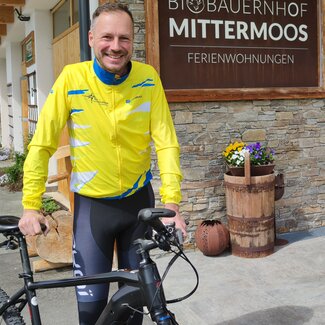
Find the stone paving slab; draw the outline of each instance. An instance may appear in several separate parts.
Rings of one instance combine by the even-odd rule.
[[[223,325],[227,324],[234,325],[240,324],[259,325],[292,325],[309,324],[318,325],[325,324],[325,260],[324,256],[325,240],[325,230],[324,235],[296,241],[277,248],[275,253],[267,257],[256,259],[247,259],[234,256],[227,252],[217,257],[207,257],[197,250],[188,251],[187,255],[199,272],[200,284],[196,293],[187,300],[168,306],[175,313],[180,324],[185,325]],[[76,307],[73,288],[40,291],[38,295],[43,317],[44,325],[66,325],[77,324]],[[195,283],[195,277],[189,266],[182,260],[172,267],[164,283],[165,291],[167,299],[173,299],[184,295],[192,289]],[[19,285],[19,280],[14,274],[20,270],[19,258],[17,250],[9,253],[0,255],[0,286],[12,293]],[[71,276],[71,269],[46,271],[35,275],[36,280]],[[160,270],[164,270],[170,259],[170,255],[161,255],[157,254],[155,260]],[[147,325],[152,324],[147,318],[143,324]],[[113,285],[112,292],[117,289]]]
[[[12,192],[8,191],[5,187],[0,187],[0,215],[8,215],[21,216],[23,209],[21,202],[22,198],[22,192]]]

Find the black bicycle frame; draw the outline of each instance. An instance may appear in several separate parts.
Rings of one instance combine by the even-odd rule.
[[[7,302],[0,309],[0,315],[10,306],[20,302],[20,310],[24,308],[27,302],[29,306],[30,310],[32,325],[41,325],[41,320],[40,313],[37,301],[36,290],[41,289],[60,288],[84,285],[106,283],[116,282],[124,284],[112,297],[109,303],[105,308],[97,322],[96,325],[100,325],[110,323],[114,324],[116,320],[127,320],[129,316],[133,314],[135,309],[147,306],[153,320],[160,324],[164,324],[164,320],[170,318],[166,308],[166,301],[161,283],[161,279],[156,265],[151,259],[149,253],[145,250],[139,250],[142,260],[138,271],[134,271],[128,272],[124,270],[120,270],[89,276],[82,276],[64,279],[41,281],[34,281],[33,274],[31,270],[30,262],[27,251],[27,246],[25,238],[21,235],[15,235],[19,243],[21,260],[23,271],[19,276],[24,279],[24,287],[11,296]],[[27,299],[20,299],[25,293]]]
[[[127,282],[114,294],[104,309],[96,324],[97,325],[112,324],[121,324],[119,323],[114,323],[118,321],[124,324],[134,312],[135,310],[140,309],[144,306],[147,306],[152,319],[158,324],[170,324],[169,321],[170,316],[166,308],[166,301],[161,283],[161,279],[156,265],[150,258],[147,252],[147,257],[142,260],[139,270],[137,274],[138,278],[138,286]]]

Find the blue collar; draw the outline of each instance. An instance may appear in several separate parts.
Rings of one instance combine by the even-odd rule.
[[[111,73],[103,69],[98,63],[96,59],[94,59],[94,62],[93,67],[96,75],[101,81],[107,85],[118,85],[125,81],[128,76],[129,76],[129,72],[126,74],[121,77],[116,74]],[[129,64],[129,71],[131,70],[131,61]]]

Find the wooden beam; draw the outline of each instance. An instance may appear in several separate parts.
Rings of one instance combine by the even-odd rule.
[[[7,34],[7,25],[5,24],[0,24],[0,36],[6,36]]]
[[[1,6],[0,9],[0,23],[13,23],[14,21],[14,7],[10,6]]]
[[[99,0],[99,5],[102,5],[108,2],[111,3],[116,3],[116,0]]]
[[[152,65],[156,69],[159,74],[160,72],[160,60],[159,37],[159,25],[158,4],[158,0],[145,0],[146,24],[146,42],[147,56],[146,63]]]
[[[15,6],[24,6],[25,4],[25,0],[0,0],[0,5]]]

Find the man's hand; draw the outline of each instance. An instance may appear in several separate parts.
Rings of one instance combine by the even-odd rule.
[[[173,210],[176,214],[175,217],[171,218],[162,218],[162,222],[165,224],[172,223],[170,222],[175,222],[175,228],[180,229],[182,231],[184,238],[187,236],[186,225],[184,218],[180,215],[179,211],[179,207],[177,204],[171,203],[166,203],[165,206],[166,210],[167,209]]]
[[[45,224],[46,228],[47,228],[43,235],[45,235],[49,232],[50,228],[50,225],[48,221],[39,211],[35,210],[26,210],[28,209],[24,210],[23,215],[20,220],[18,226],[19,224],[20,231],[25,235],[34,235],[41,234],[42,232],[40,224]]]

